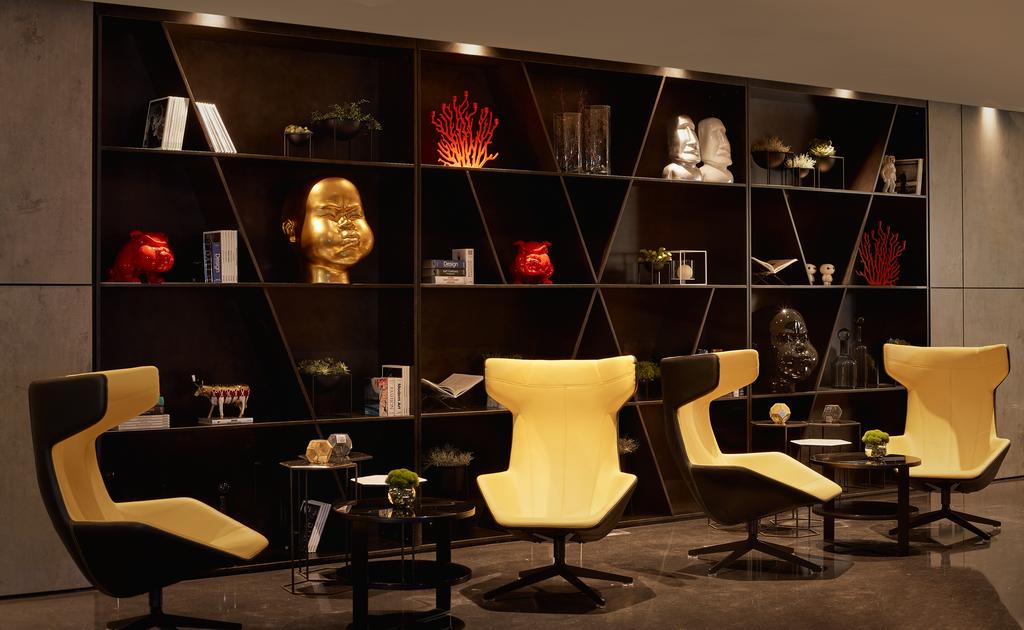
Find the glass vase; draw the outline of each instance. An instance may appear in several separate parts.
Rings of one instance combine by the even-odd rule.
[[[402,488],[400,487],[389,487],[387,495],[388,501],[397,509],[407,510],[412,508],[416,497],[416,487],[410,487]]]
[[[848,330],[844,328],[839,331],[838,336],[840,343],[839,355],[834,364],[833,387],[840,389],[848,389],[856,387],[857,382],[856,380],[857,364],[850,355],[849,350],[849,339],[850,335]]]
[[[555,113],[553,119],[553,139],[557,167],[560,172],[567,172],[571,173],[580,172],[581,168],[581,114],[573,112]]]
[[[887,454],[887,443],[880,443],[871,445],[865,444],[865,453],[868,457],[879,460],[884,458]]]
[[[593,105],[586,108],[583,115],[583,168],[585,172],[593,174],[610,174],[610,105]]]

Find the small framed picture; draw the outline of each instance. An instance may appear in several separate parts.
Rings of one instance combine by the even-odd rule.
[[[895,161],[896,177],[896,187],[895,192],[899,194],[922,195],[922,188],[921,186],[923,174],[924,164],[924,159],[899,159]]]

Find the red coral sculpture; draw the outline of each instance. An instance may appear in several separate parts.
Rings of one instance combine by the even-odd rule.
[[[893,232],[889,226],[883,226],[880,220],[876,229],[864,234],[859,249],[859,256],[864,269],[856,271],[857,275],[863,277],[870,286],[893,286],[899,278],[900,270],[899,258],[906,248],[906,241],[900,241],[898,233]]]
[[[441,104],[441,114],[431,110],[430,118],[440,137],[437,145],[440,163],[444,165],[479,168],[498,157],[498,153],[489,154],[487,150],[499,121],[488,107],[479,108],[479,116],[474,129],[474,120],[478,112],[478,103],[469,101],[468,90],[463,93],[462,103],[457,103],[457,97],[453,96],[450,103]]]

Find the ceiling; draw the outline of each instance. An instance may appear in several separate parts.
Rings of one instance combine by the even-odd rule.
[[[319,26],[629,62],[891,95],[1024,111],[1024,2],[1017,0],[709,0],[702,2],[635,0],[624,2],[565,0],[514,0],[503,2],[441,0],[113,0],[119,3]]]

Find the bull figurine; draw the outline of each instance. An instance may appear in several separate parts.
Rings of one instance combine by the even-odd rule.
[[[195,375],[192,375],[192,381],[196,388],[195,397],[206,397],[210,403],[210,407],[207,418],[212,417],[213,409],[218,408],[220,418],[224,419],[224,405],[236,405],[239,410],[238,418],[244,416],[250,393],[250,386],[243,384],[219,385],[207,385],[197,379]]]

